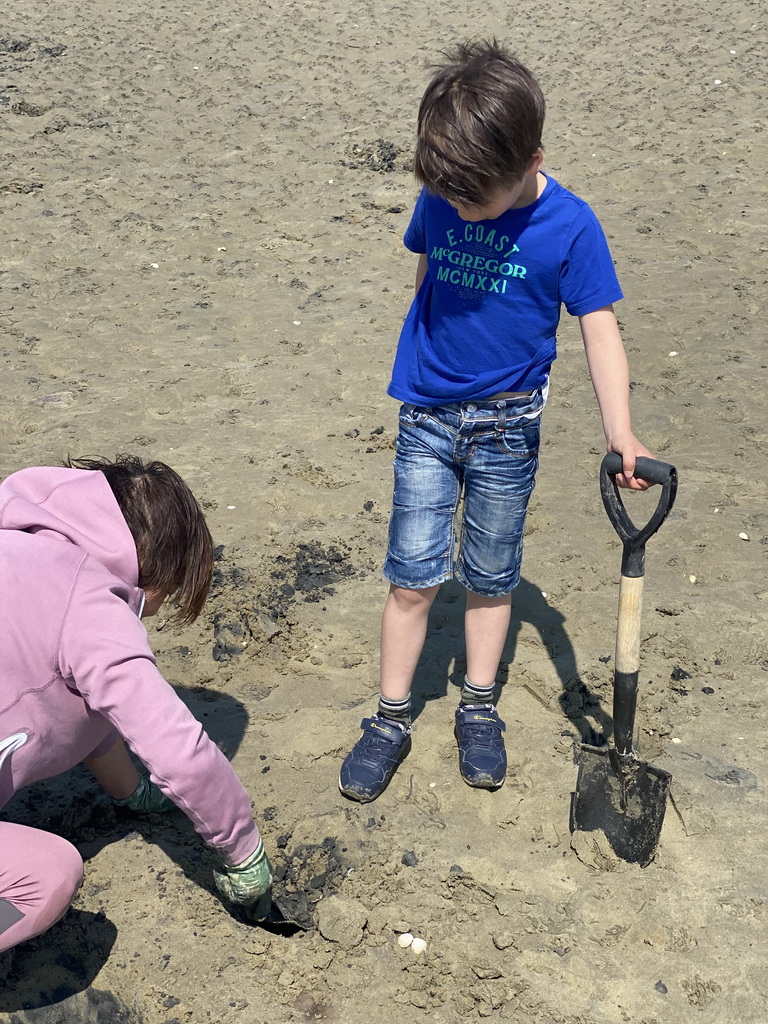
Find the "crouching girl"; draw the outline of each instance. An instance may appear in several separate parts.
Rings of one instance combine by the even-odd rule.
[[[224,898],[245,907],[256,920],[269,910],[272,874],[246,792],[230,764],[157,669],[141,619],[156,613],[167,598],[177,604],[180,621],[193,622],[203,607],[212,577],[213,545],[202,511],[182,478],[165,464],[121,455],[116,461],[78,460],[63,468],[38,467],[21,470],[0,483],[0,808],[19,788],[66,771],[83,760],[114,801],[138,811],[162,810],[174,804],[187,814],[200,836],[219,856],[213,879]],[[9,821],[0,821],[0,953],[46,930],[65,913],[82,879],[83,865],[77,850],[61,837]],[[149,778],[138,773],[123,740],[149,770]]]

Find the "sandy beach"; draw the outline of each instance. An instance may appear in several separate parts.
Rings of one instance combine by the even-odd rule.
[[[83,768],[20,793],[1,815],[66,835],[85,857],[85,881],[72,909],[51,931],[0,959],[0,1020],[12,1024],[433,1024],[494,1020],[539,1024],[768,1024],[768,891],[765,688],[768,683],[768,430],[766,418],[766,18],[757,0],[642,3],[575,0],[535,8],[378,0],[183,4],[8,0],[0,33],[0,207],[2,211],[0,475],[77,456],[131,452],[170,463],[201,500],[218,548],[212,596],[197,624],[180,630],[162,616],[148,625],[160,668],[232,761],[248,790],[281,886],[310,928],[276,935],[234,919],[213,893],[210,856],[181,812],[140,820],[119,814]],[[384,795],[371,805],[349,803],[337,791],[338,769],[377,697],[379,626],[397,404],[385,395],[399,330],[412,294],[416,260],[401,244],[417,190],[410,167],[417,106],[437,52],[461,38],[497,35],[537,73],[548,100],[544,170],[591,203],[606,231],[625,295],[617,310],[631,366],[634,431],[658,457],[677,466],[681,486],[673,513],[648,546],[638,727],[641,754],[674,776],[658,856],[646,869],[619,861],[605,845],[568,831],[580,743],[609,727],[621,546],[602,508],[597,477],[605,444],[576,324],[564,312],[522,569],[499,679],[509,758],[508,780],[498,793],[470,790],[459,777],[452,720],[464,666],[462,589],[447,583],[435,603],[416,682],[413,750]],[[656,491],[626,499],[639,520],[655,508]],[[427,941],[421,955],[396,943],[406,930]]]

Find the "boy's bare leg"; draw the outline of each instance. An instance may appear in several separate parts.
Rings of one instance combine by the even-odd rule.
[[[467,677],[476,687],[488,688],[493,687],[506,640],[511,616],[511,594],[489,599],[467,590],[465,618],[465,636],[467,656]]]
[[[130,797],[134,792],[139,784],[141,777],[134,764],[123,741],[119,737],[106,754],[102,756],[85,758],[84,762],[96,779],[113,799],[121,800]]]
[[[382,617],[381,634],[381,695],[391,700],[403,700],[410,692],[413,678],[425,639],[430,608],[439,589],[439,585],[423,589],[413,590],[391,585]]]
[[[381,634],[381,673],[379,705],[375,714],[361,723],[362,735],[344,761],[339,774],[339,789],[345,796],[363,803],[376,799],[386,788],[399,765],[411,750],[410,693],[412,681],[425,639],[429,610],[440,586],[416,590],[391,585],[382,617]]]

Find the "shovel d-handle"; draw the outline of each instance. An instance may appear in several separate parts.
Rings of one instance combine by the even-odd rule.
[[[655,460],[640,457],[636,460],[635,477],[663,486],[655,511],[644,527],[638,528],[630,518],[621,499],[615,477],[622,471],[622,459],[619,454],[610,452],[603,459],[600,472],[600,486],[602,499],[609,518],[623,544],[621,576],[633,578],[642,577],[645,571],[645,543],[659,529],[673,506],[677,490],[677,472],[675,466]]]

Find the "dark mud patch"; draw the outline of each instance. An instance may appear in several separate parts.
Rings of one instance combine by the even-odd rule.
[[[334,594],[333,584],[352,577],[356,572],[349,562],[349,551],[344,545],[331,545],[325,548],[316,541],[298,545],[290,556],[278,556],[275,561],[279,568],[272,571],[271,578],[279,584],[279,592],[284,600],[293,600],[299,593],[306,602],[320,601]]]
[[[66,999],[55,1005],[20,1011],[12,1014],[7,1018],[8,1024],[142,1024],[143,1016],[137,1010],[131,1009],[109,992],[89,988],[88,990]]]
[[[351,564],[348,548],[341,544],[322,545],[314,540],[296,545],[287,553],[278,555],[273,559],[269,573],[257,574],[227,562],[222,549],[218,549],[210,596],[211,615],[215,642],[211,652],[214,662],[228,662],[247,651],[253,655],[283,635],[293,606],[300,602],[312,603],[325,601],[336,593],[334,585],[355,575],[357,569]]]
[[[314,913],[317,904],[325,897],[335,894],[342,883],[346,870],[341,858],[339,846],[333,837],[326,837],[321,844],[301,844],[284,857],[274,868],[274,897],[285,919],[305,930],[316,928]]]
[[[351,144],[348,150],[349,159],[341,160],[342,165],[354,169],[369,169],[379,173],[387,173],[398,169],[397,159],[401,154],[401,150],[392,142],[380,138],[372,142],[355,143]]]

